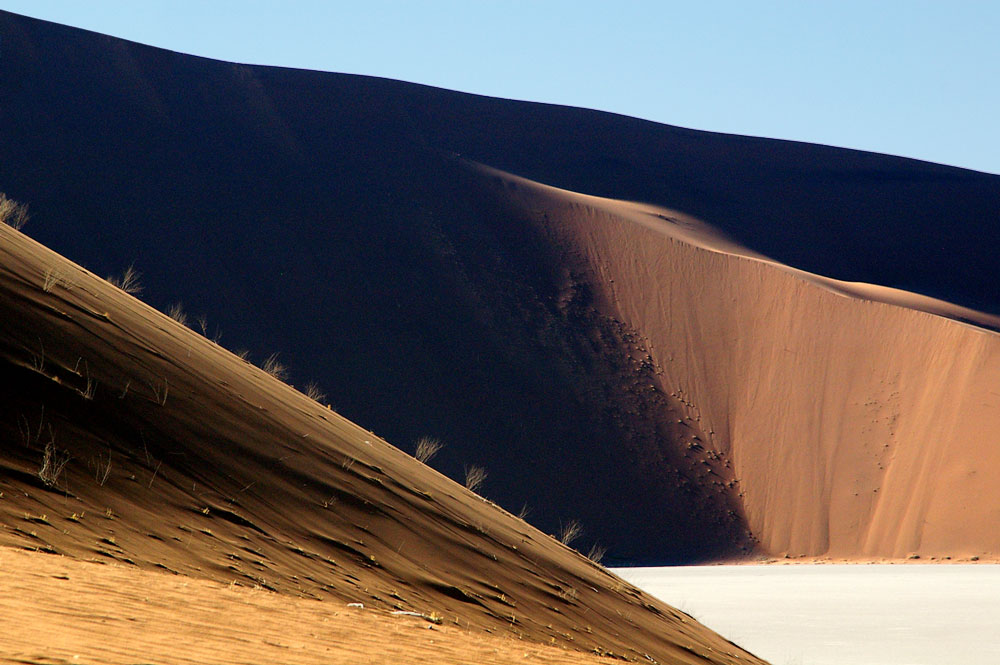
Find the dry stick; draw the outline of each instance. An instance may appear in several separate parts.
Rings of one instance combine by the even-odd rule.
[[[162,391],[158,381],[154,382],[147,382],[153,392],[155,401],[161,406],[165,406],[169,389],[169,385],[166,377],[164,377]]]
[[[44,346],[41,339],[39,339],[41,354],[40,352],[40,356],[32,353],[32,367],[36,372],[43,373],[44,368],[45,356]]]
[[[89,364],[85,360],[86,382],[86,386],[85,391],[81,393],[84,398],[92,401],[96,393],[96,382],[90,377],[89,370]]]
[[[99,453],[98,458],[98,462],[95,477],[100,486],[104,486],[110,474],[112,465],[111,451],[109,447],[107,464],[105,465]]]
[[[161,465],[162,465],[162,461],[163,460],[159,461],[155,469],[147,488],[150,489]]]
[[[148,449],[145,440],[144,433],[140,430],[140,437],[142,441],[145,457],[146,457],[147,467],[151,466],[152,462],[152,458],[148,451]]]

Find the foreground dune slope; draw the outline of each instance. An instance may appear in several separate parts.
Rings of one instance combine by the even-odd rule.
[[[0,391],[0,544],[187,575],[315,599],[362,602],[369,608],[412,611],[441,618],[446,624],[589,651],[668,663],[753,662],[753,658],[677,611],[632,588],[588,560],[260,370],[10,228],[0,225]]]
[[[154,662],[166,665],[255,663],[296,665],[367,664],[509,663],[575,665],[607,663],[608,658],[553,645],[534,643],[508,635],[491,635],[446,623],[430,623],[425,617],[333,604],[195,578],[147,571],[123,564],[106,565],[0,547],[3,592],[0,596],[0,661],[44,665],[71,662],[97,662],[108,665]]]
[[[688,443],[722,456],[731,467],[748,524],[762,551],[775,555],[903,558],[912,554],[940,557],[1000,556],[1000,494],[994,481],[1000,471],[1000,382],[1000,318],[898,290],[832,280],[775,263],[742,248],[703,222],[667,209],[570,193],[478,166],[516,206],[535,212],[536,224],[565,250],[563,258],[586,287],[594,290],[596,307],[639,332],[655,365],[657,388],[686,404],[686,421],[708,433],[707,439],[691,435]]]

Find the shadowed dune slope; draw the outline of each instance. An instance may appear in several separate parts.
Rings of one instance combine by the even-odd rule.
[[[640,592],[573,551],[232,354],[6,226],[0,227],[0,414],[0,544],[199,577],[329,601],[357,601],[374,609],[410,611],[441,618],[447,625],[641,660],[647,655],[662,663],[756,662],[749,655],[681,613]]]
[[[925,294],[905,297],[912,306],[990,325],[990,320],[930,297],[1000,314],[994,248],[1000,244],[1000,177],[904,159],[811,145],[691,131],[594,111],[480,97],[375,78],[232,64],[191,57],[1,12],[0,190],[32,206],[28,234],[99,274],[117,273],[133,262],[143,274],[144,299],[162,309],[179,300],[230,348],[249,348],[256,360],[278,351],[297,384],[318,380],[339,412],[405,447],[426,434],[446,443],[433,465],[454,479],[471,463],[488,468],[484,494],[515,513],[528,503],[532,523],[551,533],[573,518],[584,523],[583,550],[597,542],[609,547],[609,561],[641,563],[686,562],[746,554],[757,537],[772,551],[811,552],[830,549],[886,553],[907,550],[913,537],[873,536],[887,486],[840,448],[860,445],[853,430],[865,426],[846,405],[887,400],[892,393],[864,393],[886,357],[906,351],[890,341],[915,336],[936,347],[942,372],[953,356],[942,336],[908,328],[910,319],[974,338],[979,333],[892,307],[834,296],[837,291],[904,304],[894,286]],[[510,195],[516,179],[483,173],[473,162],[568,191],[657,206],[710,224],[682,242],[666,243],[653,228],[642,232],[617,208],[606,224],[625,233],[623,239],[578,237],[562,204]],[[976,453],[942,417],[912,440],[911,473],[894,476],[901,484],[933,474],[934,462],[916,442],[937,428],[964,461]],[[874,495],[845,540],[832,518],[854,486]],[[907,384],[908,407],[926,409],[933,397],[926,373]],[[887,522],[906,511],[915,525],[943,498],[927,497],[925,505],[885,512]],[[826,278],[808,277],[742,258],[759,254]],[[793,351],[817,356],[806,375],[784,339],[807,334]],[[787,455],[802,456],[798,479],[786,479],[780,466]],[[871,446],[900,451],[888,438],[865,431]],[[858,344],[876,341],[862,353],[843,352],[845,334]],[[729,254],[694,251],[705,235]],[[896,312],[869,329],[866,316],[881,310]],[[648,237],[631,258],[619,250]],[[980,421],[948,412],[968,428]]]

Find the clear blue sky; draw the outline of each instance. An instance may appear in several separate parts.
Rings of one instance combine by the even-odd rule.
[[[357,0],[350,2],[305,0],[0,0],[1,8],[192,54],[243,62],[375,75],[490,95],[600,109],[692,128],[808,141],[902,155],[1000,174],[1000,1],[840,1],[818,2],[609,1]]]

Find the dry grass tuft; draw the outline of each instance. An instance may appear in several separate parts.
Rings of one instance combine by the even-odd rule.
[[[43,291],[47,293],[52,291],[57,286],[61,286],[69,291],[72,287],[68,279],[62,272],[55,268],[49,268],[44,275]]]
[[[600,564],[607,552],[607,547],[601,545],[597,543],[594,543],[585,556],[595,563]]]
[[[178,302],[169,306],[166,313],[170,317],[182,325],[187,326],[188,322],[187,314],[183,310],[182,303]]]
[[[489,474],[487,472],[483,467],[473,465],[465,467],[465,477],[464,484],[466,488],[473,492],[477,492]]]
[[[583,529],[582,524],[577,520],[573,519],[562,526],[558,535],[558,540],[562,543],[568,546],[583,534]]]
[[[316,382],[310,382],[305,386],[304,394],[311,399],[319,403],[320,403],[326,400],[326,395],[322,391]]]
[[[443,448],[443,444],[439,439],[432,437],[425,436],[417,439],[415,450],[414,457],[422,463],[426,464]]]
[[[42,465],[37,473],[38,477],[42,480],[45,485],[51,487],[55,485],[64,468],[71,459],[67,451],[61,451],[54,445],[54,438],[50,429],[50,439],[44,448]]]
[[[109,276],[106,280],[123,291],[132,295],[137,295],[142,292],[143,288],[139,282],[140,274],[135,268],[134,264],[125,269],[121,277]]]
[[[101,454],[98,454],[97,460],[94,464],[95,468],[95,478],[100,486],[104,486],[110,475],[112,467],[111,451],[109,448],[106,461]]]
[[[29,218],[28,210],[28,206],[7,197],[4,193],[0,192],[0,222],[12,227],[16,230],[20,230],[27,222]]]
[[[278,360],[278,354],[274,353],[265,360],[260,366],[262,370],[274,377],[282,381],[287,381],[289,374],[287,366],[282,363]]]

